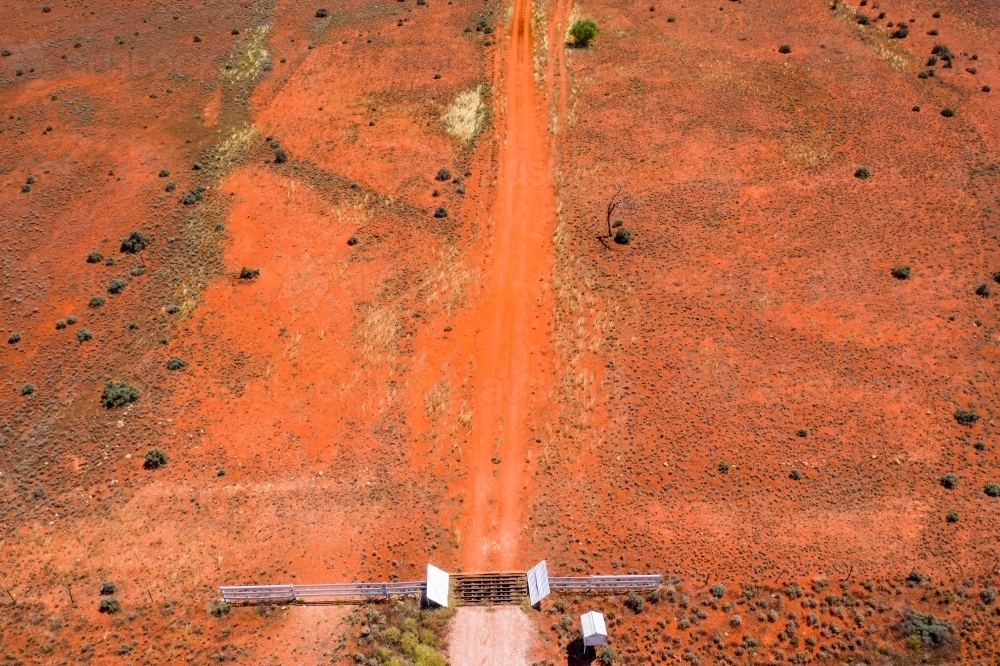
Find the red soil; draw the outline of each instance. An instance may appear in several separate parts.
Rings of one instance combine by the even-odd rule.
[[[982,486],[1000,479],[996,432],[997,299],[973,293],[1000,267],[996,15],[985,2],[942,10],[923,2],[880,1],[887,18],[859,27],[853,5],[729,2],[720,5],[515,2],[509,18],[500,5],[347,1],[320,20],[312,3],[212,3],[172,10],[142,2],[114,8],[0,6],[0,94],[2,328],[22,338],[0,349],[0,585],[18,600],[0,618],[5,651],[25,661],[142,659],[151,663],[224,659],[325,662],[347,655],[348,639],[294,609],[209,614],[219,583],[421,578],[427,560],[449,569],[520,568],[546,556],[553,573],[658,570],[682,578],[676,599],[625,612],[619,599],[564,599],[567,609],[535,617],[550,635],[544,658],[567,660],[561,618],[596,604],[626,619],[611,629],[623,663],[682,658],[681,642],[709,655],[716,630],[731,658],[744,632],[789,655],[830,653],[850,630],[856,655],[903,649],[892,627],[906,605],[953,620],[955,651],[927,651],[930,660],[994,660],[996,616],[976,604],[980,589],[996,584],[996,506]],[[457,94],[482,86],[492,122],[467,146],[446,134],[439,118]],[[619,214],[636,239],[626,248],[601,239],[606,198],[621,181],[639,204]],[[138,403],[109,411],[99,404],[105,379],[126,380],[141,391]],[[570,17],[592,16],[602,32],[586,50],[563,45]],[[917,79],[937,41],[955,51],[955,67]],[[101,580],[117,582],[120,615],[97,613]],[[153,238],[142,254],[119,253],[119,239],[136,228]],[[167,451],[167,467],[143,470],[142,457],[153,446]],[[792,647],[785,622],[798,612],[798,636],[819,641]],[[906,40],[889,39],[889,20],[911,26]],[[930,581],[907,588],[901,579],[916,566]],[[959,407],[982,416],[971,428],[955,423]],[[193,206],[177,199],[200,184],[208,188]],[[706,592],[718,580],[728,591],[713,606]],[[781,590],[794,580],[808,591],[800,600]],[[115,276],[129,281],[122,295],[106,293]],[[895,264],[912,266],[908,281],[890,277]],[[760,588],[754,600],[736,596],[741,583]],[[960,478],[952,491],[938,483],[946,471]],[[843,588],[854,596],[810,606]],[[679,605],[685,591],[706,618]],[[85,263],[93,249],[117,263]],[[90,294],[104,294],[104,308],[88,308]],[[445,167],[462,182],[434,180]],[[811,611],[827,626],[804,626]],[[55,329],[71,313],[80,323]],[[495,33],[474,30],[482,17]]]

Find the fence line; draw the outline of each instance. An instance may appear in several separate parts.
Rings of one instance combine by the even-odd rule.
[[[662,582],[662,576],[658,574],[652,575],[624,575],[620,576],[600,575],[581,577],[556,577],[552,576],[548,578],[550,589],[555,590],[590,591],[604,591],[611,592],[650,589],[656,589]]]
[[[426,582],[422,581],[404,582],[280,585],[221,586],[220,591],[223,599],[230,603],[262,603],[291,602],[302,600],[360,598],[384,597],[423,594],[426,590]]]

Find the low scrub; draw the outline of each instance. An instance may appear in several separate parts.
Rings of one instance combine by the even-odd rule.
[[[897,631],[906,638],[908,646],[917,649],[924,647],[937,647],[949,645],[953,642],[953,634],[950,626],[946,620],[938,618],[931,614],[924,614],[911,609],[902,610],[902,618],[897,627]]]
[[[153,448],[146,453],[144,461],[144,468],[149,469],[157,469],[166,465],[167,463],[167,457],[164,451],[158,448]]]
[[[102,394],[102,404],[109,409],[119,407],[139,400],[140,395],[139,390],[121,381],[106,381]]]
[[[347,616],[354,644],[354,657],[359,663],[400,664],[413,664],[417,666],[446,666],[443,642],[445,625],[453,613],[452,609],[440,608],[427,609],[421,607],[418,599],[406,598],[385,603],[364,605]]]
[[[596,38],[599,32],[597,24],[592,19],[581,19],[574,22],[570,28],[569,33],[573,37],[575,44],[581,47],[587,47],[592,40]]]
[[[149,237],[141,231],[132,231],[126,236],[122,238],[120,250],[125,253],[136,253],[140,252],[146,248],[150,241]]]

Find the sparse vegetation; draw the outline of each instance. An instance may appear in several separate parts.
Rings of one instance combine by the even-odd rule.
[[[86,259],[87,263],[99,263],[104,259],[103,255],[99,252],[95,251],[92,251],[87,254]]]
[[[711,586],[710,591],[711,595],[716,598],[721,598],[725,595],[726,589],[725,585],[721,583],[718,583]]]
[[[791,46],[787,44],[782,44],[784,45],[779,46],[778,51],[782,54],[789,54],[791,51]]]
[[[724,460],[718,464],[718,472],[725,474],[730,470],[730,466],[728,462]]]
[[[152,448],[146,454],[144,460],[144,468],[149,469],[157,469],[166,465],[167,463],[167,457],[164,451],[158,448]]]
[[[9,333],[8,340],[8,344],[16,344],[20,342],[21,338],[21,334],[17,332]]]
[[[989,285],[985,283],[982,283],[976,286],[975,293],[982,297],[986,297],[990,296],[991,292]]]
[[[210,613],[213,617],[220,618],[226,615],[228,615],[231,609],[231,605],[227,602],[221,599],[212,603],[210,607]]]
[[[617,652],[610,645],[602,645],[600,648],[596,650],[597,656],[597,662],[602,666],[613,666],[614,663],[618,656]]]
[[[76,335],[76,338],[79,344],[85,342],[92,340],[93,336],[92,332],[88,329],[83,328],[79,330]]]
[[[100,595],[105,596],[109,596],[115,594],[116,590],[116,585],[113,581],[107,580],[101,583],[100,591]]]
[[[140,396],[139,390],[122,381],[109,381],[105,383],[102,395],[102,404],[109,409],[123,406],[138,400]]]
[[[788,477],[793,480],[798,481],[802,479],[802,473],[797,469],[792,469]]]
[[[623,604],[635,613],[641,613],[644,607],[644,602],[643,598],[634,592],[629,591]]]
[[[239,278],[242,280],[251,280],[259,277],[260,273],[260,269],[256,268],[242,267],[240,271]]]
[[[1000,496],[1000,485],[990,482],[984,485],[984,492],[987,496],[995,498]]]
[[[445,168],[440,168],[436,174],[435,180],[443,182],[450,180],[451,176],[451,172]]]
[[[88,306],[95,309],[101,307],[105,304],[105,300],[102,296],[98,295],[92,295],[88,301]]]
[[[950,107],[946,107],[942,109],[941,114],[943,117],[950,118],[955,115],[955,111]]]
[[[109,281],[107,291],[111,294],[116,295],[121,293],[127,285],[127,283],[124,279],[118,278],[114,278]]]
[[[895,278],[901,280],[908,279],[911,273],[910,265],[895,265],[891,270],[891,275]]]
[[[983,588],[980,592],[980,599],[983,604],[989,605],[993,603],[997,597],[997,593],[995,589],[991,588]]]
[[[949,523],[956,523],[959,519],[959,515],[957,511],[953,510],[949,510],[946,516],[946,521]]]
[[[105,597],[100,600],[99,607],[99,612],[108,614],[112,614],[120,612],[121,608],[120,602],[115,597]]]
[[[871,176],[870,170],[866,167],[861,167],[857,168],[854,174],[855,177],[862,180],[867,179]]]
[[[353,235],[348,238],[347,242],[348,246],[353,246],[357,245],[359,241],[357,237]]]
[[[142,251],[148,246],[150,239],[147,235],[139,231],[132,231],[126,236],[122,238],[120,250],[124,253],[137,253]]]
[[[326,8],[318,8],[315,13],[315,18],[326,18],[330,15]]]
[[[29,396],[35,392],[35,388],[31,383],[26,383],[22,385],[20,392],[22,396]]]
[[[287,152],[282,148],[277,148],[275,151],[274,162],[277,164],[283,164],[288,162],[289,156]]]
[[[615,233],[614,238],[614,243],[621,245],[627,245],[631,243],[632,238],[632,234],[630,230],[624,227],[620,227]]]
[[[954,414],[955,419],[960,425],[970,426],[976,423],[980,417],[974,410],[958,409]]]
[[[57,330],[61,330],[66,328],[67,327],[67,323],[64,319],[60,319],[55,322],[55,327]]]
[[[186,366],[186,362],[182,359],[178,357],[173,357],[168,360],[166,365],[167,369],[173,371],[181,369]]]
[[[587,47],[592,40],[596,38],[599,32],[597,24],[592,19],[581,19],[574,22],[571,26],[569,32],[573,38],[576,45],[582,47]]]
[[[917,647],[926,646],[930,647],[946,645],[952,641],[952,631],[947,621],[937,618],[931,614],[924,614],[912,609],[907,609],[902,612],[902,619],[898,627],[900,633],[913,643],[917,643]],[[912,640],[915,636],[917,641]]]
[[[892,34],[891,37],[897,39],[902,39],[907,37],[909,33],[909,29],[908,25],[904,24],[899,24],[896,29]]]
[[[947,473],[942,475],[940,479],[940,483],[944,488],[949,489],[954,489],[958,483],[958,479],[956,475],[952,473]]]
[[[433,217],[438,218],[445,218],[448,216],[448,212],[446,208],[442,207],[436,207],[433,212]]]

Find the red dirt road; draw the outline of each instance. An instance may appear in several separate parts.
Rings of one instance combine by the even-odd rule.
[[[514,4],[504,76],[505,110],[503,121],[505,136],[501,149],[496,201],[492,212],[490,270],[487,289],[476,309],[481,326],[475,344],[476,369],[474,373],[477,388],[470,474],[472,509],[464,541],[463,564],[473,570],[517,565],[517,542],[526,502],[525,465],[530,462],[525,419],[530,409],[544,400],[548,366],[546,356],[550,302],[547,279],[551,274],[551,234],[555,208],[551,176],[552,164],[547,148],[545,120],[536,102],[533,75],[530,1],[519,0]]]

